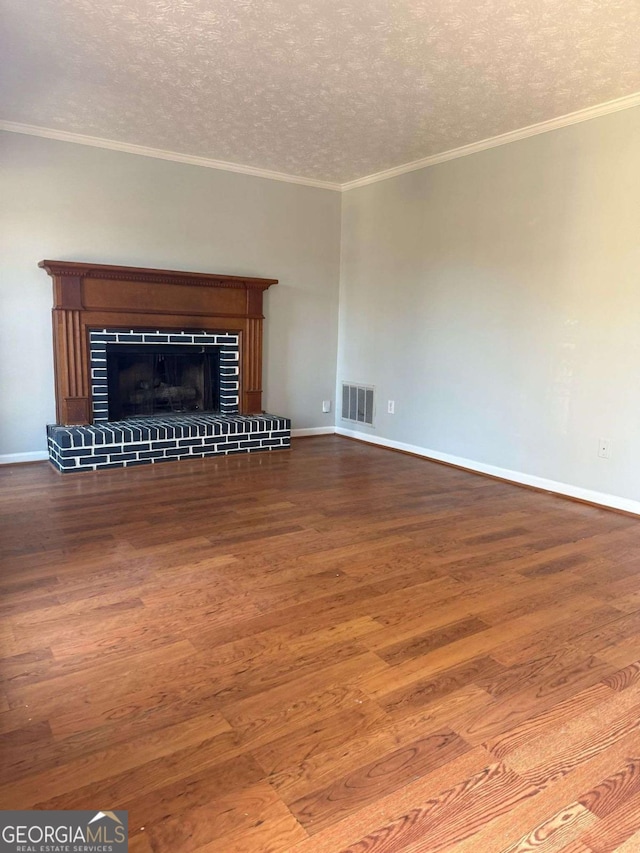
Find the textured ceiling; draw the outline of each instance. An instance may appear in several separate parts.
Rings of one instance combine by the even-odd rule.
[[[72,132],[341,183],[640,91],[640,0],[273,0],[0,0],[2,18],[0,96],[0,119]]]

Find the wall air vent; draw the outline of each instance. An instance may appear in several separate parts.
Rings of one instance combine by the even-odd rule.
[[[358,423],[373,425],[374,401],[374,388],[371,386],[366,386],[343,383],[342,388],[342,419]]]

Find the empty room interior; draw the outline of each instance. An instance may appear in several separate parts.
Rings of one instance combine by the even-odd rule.
[[[46,851],[39,819],[88,822],[87,850],[167,853],[640,853],[640,106],[640,6],[636,0],[480,0],[327,0],[113,0],[0,0],[0,555],[0,812],[3,850]],[[80,850],[60,834],[46,852]]]

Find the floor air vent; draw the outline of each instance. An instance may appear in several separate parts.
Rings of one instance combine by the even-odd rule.
[[[343,383],[342,388],[342,419],[358,423],[373,425],[374,395],[374,388],[370,386],[355,385]]]

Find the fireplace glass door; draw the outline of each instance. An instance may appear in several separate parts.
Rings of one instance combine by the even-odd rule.
[[[215,346],[204,346],[127,344],[123,345],[107,345],[107,371],[109,420],[120,420],[139,417],[202,412],[218,412],[220,408],[220,349]]]

